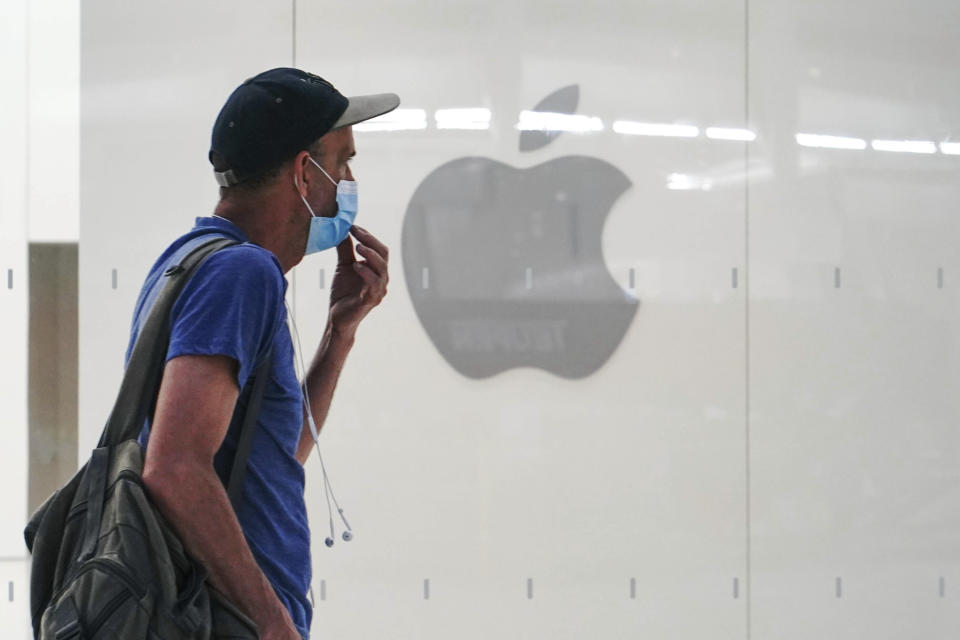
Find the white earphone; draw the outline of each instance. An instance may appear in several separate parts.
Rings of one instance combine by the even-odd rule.
[[[297,375],[302,381],[302,393],[305,411],[317,454],[320,460],[325,492],[328,508],[330,531],[330,536],[325,539],[326,547],[333,547],[335,540],[331,502],[336,505],[338,513],[347,530],[342,533],[342,539],[347,542],[353,539],[352,529],[344,514],[343,510],[337,501],[330,481],[326,471],[319,445],[318,430],[315,423],[310,405],[305,368],[299,336],[295,320],[288,305],[287,314],[292,326],[296,344],[295,368],[298,361],[301,368]]]

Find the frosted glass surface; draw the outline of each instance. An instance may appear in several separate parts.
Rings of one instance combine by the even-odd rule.
[[[167,243],[213,209],[217,191],[206,157],[210,127],[227,94],[242,80],[269,67],[294,64],[329,79],[348,95],[393,91],[402,96],[401,112],[355,131],[361,224],[391,247],[390,294],[361,326],[322,436],[326,466],[356,538],[327,550],[327,512],[317,459],[306,466],[314,551],[315,636],[459,638],[935,638],[956,636],[958,568],[957,310],[960,263],[956,257],[960,113],[958,9],[945,0],[912,4],[859,0],[815,6],[778,0],[694,2],[384,2],[268,3],[83,3],[81,19],[80,461],[85,460],[115,397],[134,299],[149,266]],[[311,256],[289,275],[291,306],[308,362],[324,327],[335,255]],[[3,240],[22,247],[23,224],[3,217]],[[563,133],[535,132],[545,113],[562,116]],[[16,327],[16,308],[3,302],[2,328]]]
[[[346,93],[399,92],[404,109],[425,111],[425,129],[355,132],[362,224],[393,248],[391,294],[361,330],[323,437],[340,498],[352,511],[357,540],[329,551],[315,538],[315,570],[326,582],[327,599],[316,610],[324,632],[365,638],[391,635],[548,638],[745,636],[746,510],[744,224],[744,142],[708,139],[702,130],[709,126],[744,128],[744,8],[736,3],[567,5],[541,2],[435,4],[366,2],[346,8],[298,7],[298,36],[319,30],[328,19],[343,25],[323,41],[298,37],[297,63],[333,79]],[[576,115],[602,121],[602,130],[562,133],[541,147],[524,152],[518,120],[550,94],[571,84],[579,87]],[[319,288],[316,267],[306,261],[297,272],[296,315],[306,344],[322,331],[327,291]],[[695,138],[627,135],[613,130],[616,121],[697,127]],[[472,129],[451,109],[489,110],[488,128]],[[608,279],[621,300],[633,301],[625,328],[618,329],[616,298],[600,290]],[[556,322],[573,365],[557,353],[558,335],[540,329],[547,320]],[[695,6],[712,31],[709,39],[685,17]],[[320,484],[308,486],[310,504],[323,513]],[[592,334],[581,348],[576,331],[586,318]],[[368,17],[362,23],[348,19],[356,11]],[[377,616],[359,615],[372,605]]]
[[[27,135],[26,128],[28,114],[26,102],[15,98],[23,95],[27,84],[25,49],[26,35],[18,27],[26,17],[26,3],[15,1],[0,6],[0,73],[5,79],[4,99],[0,101],[0,137],[4,142],[0,150],[0,408],[0,485],[8,488],[0,493],[0,557],[16,563],[26,555],[22,542],[22,533],[27,507],[27,391],[26,380],[27,356],[28,286],[26,180]]]
[[[939,145],[960,132],[960,89],[953,80],[960,57],[955,42],[960,15],[951,3],[929,2],[908,6],[895,2],[809,6],[771,0],[751,11],[751,119],[760,137],[750,148],[752,162],[767,169],[770,178],[750,182],[752,296],[750,316],[753,608],[755,633],[777,638],[946,637],[957,632],[959,617],[949,600],[960,560],[956,418],[957,296],[957,210],[959,157],[943,154]],[[860,148],[833,148],[841,138]],[[925,149],[934,153],[913,153],[888,149]]]
[[[80,0],[50,0],[45,2],[30,4],[27,32],[29,75],[27,98],[29,106],[28,136],[30,140],[29,169],[30,174],[28,236],[31,242],[77,242],[79,235],[79,172],[80,60],[76,53],[79,49],[80,31],[79,26]]]

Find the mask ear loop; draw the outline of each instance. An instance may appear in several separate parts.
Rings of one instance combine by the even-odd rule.
[[[334,180],[312,156],[308,156],[310,160],[334,185],[334,186],[338,186],[338,182]]]
[[[344,541],[350,541],[353,536],[352,530],[336,498],[324,464],[320,449],[318,431],[313,417],[309,399],[305,369],[305,364],[302,357],[302,349],[296,324],[294,317],[285,301],[287,312],[293,331],[296,347],[295,365],[299,362],[300,366],[297,375],[302,380],[301,387],[308,424],[310,428],[316,452],[320,460],[328,509],[331,537],[325,541],[328,547],[333,547],[334,537],[331,498],[337,510],[347,529],[342,535]]]
[[[293,178],[296,190],[298,194],[310,213],[312,217],[317,217],[315,213],[303,194],[300,193],[298,181],[296,176],[294,174]],[[292,317],[289,313],[289,307],[288,310],[288,317]],[[294,328],[295,330],[295,323]]]

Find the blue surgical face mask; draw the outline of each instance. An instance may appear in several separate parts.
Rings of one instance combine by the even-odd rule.
[[[338,182],[333,180],[330,176],[311,156],[310,160],[337,188],[337,200],[338,210],[336,216],[331,218],[317,216],[314,212],[304,196],[300,194],[301,198],[312,215],[309,233],[305,251],[305,256],[314,253],[338,246],[347,236],[356,216],[358,207],[358,194],[356,181],[342,179]],[[299,193],[299,188],[295,177],[294,181]]]

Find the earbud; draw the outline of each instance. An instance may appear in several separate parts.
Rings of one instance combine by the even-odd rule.
[[[353,539],[352,529],[337,501],[333,491],[332,485],[327,474],[319,446],[318,437],[318,430],[314,421],[309,401],[309,395],[305,374],[302,379],[304,409],[314,443],[321,465],[323,480],[323,486],[328,508],[330,532],[330,536],[324,539],[326,547],[333,548],[335,541],[335,534],[332,514],[331,499],[336,506],[338,513],[347,529],[342,534],[342,539],[347,542]],[[295,321],[288,306],[287,313],[292,325],[294,337],[296,341],[296,354],[299,358],[301,373],[305,367],[302,359],[302,351]],[[297,185],[297,179],[295,175],[293,180]]]
[[[338,511],[340,516],[344,523],[347,528],[347,531],[343,532],[342,536],[343,540],[349,542],[353,537],[352,529],[349,523],[345,517],[343,511],[343,509],[338,507]]]
[[[343,513],[343,509],[338,507],[338,512],[347,529],[347,530],[343,532],[341,537],[346,542],[353,540],[353,534],[349,523],[346,519]],[[325,543],[328,548],[333,547],[335,542],[335,536],[332,516],[329,522],[330,530],[330,535],[325,539]]]

